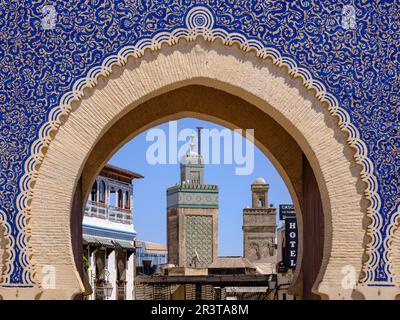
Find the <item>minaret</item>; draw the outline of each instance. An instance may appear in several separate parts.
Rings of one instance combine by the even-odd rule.
[[[269,207],[268,198],[269,184],[267,184],[263,178],[257,178],[251,186],[252,198],[252,208],[247,208],[243,210],[243,241],[244,257],[251,261],[255,261],[275,255],[275,241],[276,219],[276,208]]]
[[[190,149],[188,153],[182,157],[180,161],[181,183],[186,183],[196,185],[202,185],[204,182],[204,161],[202,156],[194,151],[195,144],[194,143],[194,139],[195,137],[193,132],[191,138]]]
[[[198,153],[194,151],[194,134],[192,132],[190,148],[189,152],[181,158],[180,169],[180,183],[167,189],[167,203],[168,263],[181,267],[202,268],[206,267],[214,261],[218,255],[218,186],[204,184],[204,161],[199,149]]]

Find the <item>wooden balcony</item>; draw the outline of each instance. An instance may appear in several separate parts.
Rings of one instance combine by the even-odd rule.
[[[104,203],[88,200],[85,210],[85,216],[94,217],[111,221],[126,224],[132,224],[132,213],[131,209],[128,209],[111,206]]]

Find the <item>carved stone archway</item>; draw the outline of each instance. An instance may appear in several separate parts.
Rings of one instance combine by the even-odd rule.
[[[400,208],[397,190],[392,190],[389,184],[399,178],[392,172],[398,172],[396,146],[396,133],[388,130],[397,116],[388,106],[391,102],[391,91],[382,87],[392,80],[385,71],[376,75],[368,67],[377,63],[375,58],[367,59],[352,55],[360,46],[330,57],[322,69],[304,57],[304,50],[314,57],[323,59],[318,48],[309,45],[316,38],[328,48],[336,48],[339,41],[348,41],[337,29],[325,30],[323,39],[313,33],[315,23],[320,17],[306,7],[274,8],[252,7],[244,19],[236,2],[225,8],[230,13],[226,16],[221,15],[220,5],[206,6],[193,1],[178,13],[160,3],[148,3],[149,7],[160,6],[163,12],[172,19],[166,20],[157,16],[132,37],[122,28],[116,31],[122,35],[109,42],[114,43],[129,37],[131,45],[108,46],[101,57],[102,61],[93,61],[88,49],[81,54],[88,55],[88,64],[71,62],[76,67],[68,79],[56,73],[57,85],[45,85],[30,77],[29,62],[33,57],[28,54],[14,55],[20,68],[18,74],[25,82],[15,81],[21,94],[15,95],[6,82],[1,82],[1,93],[8,105],[2,123],[5,139],[0,146],[8,157],[4,162],[8,175],[1,181],[7,185],[1,193],[0,221],[3,226],[0,242],[2,246],[0,261],[5,265],[0,294],[4,297],[31,297],[41,290],[40,268],[44,262],[53,263],[51,251],[38,252],[38,236],[55,236],[49,224],[43,224],[39,233],[34,224],[41,219],[55,219],[58,215],[44,217],[47,209],[41,197],[52,183],[46,165],[55,165],[50,156],[60,140],[62,146],[68,146],[68,140],[61,139],[64,130],[71,130],[74,118],[83,108],[74,109],[73,102],[82,98],[87,89],[96,86],[100,76],[119,76],[112,68],[125,65],[130,57],[141,58],[147,49],[158,50],[164,43],[174,47],[181,39],[200,42],[199,37],[211,42],[222,41],[217,50],[204,50],[197,46],[185,53],[192,53],[193,57],[187,59],[163,48],[157,57],[147,56],[133,63],[135,84],[116,81],[120,93],[124,89],[136,89],[129,94],[102,96],[110,85],[92,96],[99,104],[108,105],[110,97],[116,100],[104,112],[106,121],[96,135],[95,140],[100,138],[119,119],[132,108],[174,89],[194,84],[214,87],[238,97],[257,107],[286,129],[306,155],[314,172],[323,200],[325,219],[331,214],[331,231],[326,228],[324,245],[331,242],[331,252],[324,250],[324,260],[327,268],[318,290],[324,292],[324,282],[328,278],[330,267],[338,275],[342,253],[347,262],[357,250],[356,269],[362,269],[361,280],[370,287],[359,287],[366,297],[391,297],[400,289],[395,281],[399,257],[395,252]],[[357,196],[336,206],[332,203],[340,196],[331,191],[339,169],[325,171],[321,158],[315,151],[326,143],[319,143],[307,136],[308,131],[299,127],[304,116],[309,116],[310,109],[305,108],[296,119],[291,112],[301,107],[301,103],[294,109],[286,99],[291,89],[278,81],[288,78],[288,74],[301,79],[305,87],[315,91],[316,97],[325,104],[329,113],[339,119],[338,127],[349,136],[343,145],[355,148],[354,160],[346,163],[352,168],[359,164],[358,174],[365,185],[357,191],[357,183],[351,184],[357,195],[362,191],[369,204],[363,201],[349,211]],[[62,265],[59,287],[64,297],[71,295],[80,287],[79,277],[71,275],[77,271],[67,263]],[[296,24],[295,28],[282,28],[272,38],[264,32],[263,36],[245,27],[250,19],[259,31],[266,27],[264,21],[287,21],[287,17]],[[274,64],[288,69],[284,75],[268,77],[261,65],[269,58]],[[346,64],[355,57],[364,76],[345,78]],[[369,44],[369,30],[364,33],[351,34],[359,41],[365,43],[364,52],[375,52]],[[77,185],[73,167],[81,173],[84,162],[82,158],[71,167],[70,183]],[[88,139],[80,141],[88,156],[96,141]],[[335,253],[335,239],[339,239],[341,230],[352,238],[342,237],[342,249]],[[377,111],[377,117],[352,108],[353,103],[357,109],[364,106]],[[365,13],[371,8],[366,4],[360,9],[366,21],[374,16]],[[147,10],[140,7],[135,19],[147,18]],[[229,54],[227,46],[240,46],[241,53]],[[68,43],[76,44],[77,39],[71,38],[61,53],[70,54]],[[343,290],[328,286],[331,296],[336,296]],[[347,215],[335,221],[336,213],[347,208]],[[69,200],[65,199],[56,207],[63,211]],[[34,48],[40,42],[30,38],[27,43]],[[300,30],[305,38],[300,40],[292,35]],[[361,85],[359,78],[368,78],[372,81]],[[104,39],[98,38],[94,43],[108,45]],[[390,10],[382,4],[379,9],[390,14]],[[315,130],[314,123],[308,122],[309,131]],[[359,247],[353,240],[360,244],[365,256],[358,252]],[[363,227],[367,229],[367,236],[362,240]],[[324,10],[331,7],[321,1],[321,6]],[[69,145],[65,150],[73,152],[75,146]],[[354,95],[349,99],[347,92],[354,89]],[[44,252],[50,255],[48,260],[42,260]],[[66,65],[57,61],[57,66],[65,69]],[[310,24],[300,17],[307,14]],[[357,231],[351,229],[359,224],[363,226]],[[43,63],[34,57],[37,67]],[[73,257],[69,246],[65,253]],[[55,99],[56,93],[63,95],[61,99]],[[327,152],[330,157],[341,153]],[[82,122],[76,133],[88,122]],[[61,233],[60,239],[65,242],[65,234]],[[384,150],[379,141],[386,141]],[[290,103],[300,101],[295,96]],[[335,278],[334,283],[339,286],[339,278]],[[296,61],[300,61],[307,67],[303,68]],[[25,101],[15,100],[22,95]],[[112,109],[119,103],[120,109]],[[91,99],[82,102],[82,107]],[[252,50],[255,55],[245,53]],[[356,221],[347,220],[355,216]]]
[[[199,40],[197,44],[180,43],[177,47],[163,47],[159,53],[149,53],[139,60],[131,59],[126,67],[114,70],[109,81],[103,81],[92,91],[88,92],[87,98],[75,105],[69,117],[64,120],[48,149],[38,172],[31,205],[31,242],[35,267],[38,271],[46,264],[56,265],[60,278],[57,282],[60,287],[54,292],[44,290],[42,297],[62,294],[64,298],[79,292],[79,280],[73,259],[70,236],[70,209],[75,188],[83,172],[83,192],[90,186],[102,163],[90,163],[97,142],[111,130],[117,121],[121,121],[137,108],[147,107],[154,120],[137,127],[131,121],[130,137],[160,121],[168,120],[161,110],[174,115],[174,105],[200,116],[200,112],[191,103],[179,104],[183,97],[190,96],[190,91],[176,96],[181,98],[174,103],[164,104],[157,97],[167,96],[169,92],[192,85],[212,87],[228,94],[232,97],[228,105],[238,107],[230,109],[234,116],[237,109],[236,122],[247,118],[246,109],[240,111],[240,102],[235,96],[254,106],[286,129],[288,137],[299,146],[308,159],[313,170],[321,193],[326,228],[325,233],[323,267],[320,277],[322,282],[316,284],[320,292],[333,298],[344,297],[350,298],[352,293],[341,290],[341,267],[352,264],[359,275],[362,267],[363,244],[365,231],[362,225],[367,204],[362,198],[359,181],[359,171],[352,156],[352,152],[339,128],[331,126],[336,120],[330,116],[326,107],[304,88],[300,80],[292,79],[285,69],[276,67],[269,61],[260,60],[253,53],[246,53],[234,48],[227,48],[218,43],[212,44]],[[282,162],[277,161],[278,152],[271,153],[267,142],[260,143],[256,133],[259,148],[268,155],[283,176],[294,199],[300,199],[293,183],[294,173],[282,168]],[[107,156],[98,158],[105,162],[122,144],[117,138],[105,151]],[[230,128],[236,124],[230,116],[219,115],[216,121],[223,122]],[[45,240],[57,235],[57,241],[50,243]],[[281,152],[291,152],[283,148],[286,144],[283,140]],[[37,283],[41,282],[40,273],[36,274]],[[84,170],[85,164],[92,171]],[[65,262],[68,255],[71,264]],[[221,102],[229,100],[227,95]],[[201,96],[207,96],[206,90]],[[54,225],[56,219],[60,224]]]

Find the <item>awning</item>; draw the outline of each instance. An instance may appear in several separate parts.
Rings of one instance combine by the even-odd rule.
[[[101,246],[109,248],[114,248],[115,246],[110,239],[103,238],[101,237],[97,237],[93,236],[83,235],[83,242],[85,242],[90,245]]]
[[[87,235],[83,235],[83,244],[85,245],[89,245],[100,246],[110,248],[123,249],[132,251],[136,250],[133,244],[133,240],[132,242],[125,240],[119,240],[111,239],[95,236]]]
[[[119,246],[120,248],[132,251],[136,250],[135,249],[133,242],[128,241],[124,240],[114,240],[112,241],[118,249]]]

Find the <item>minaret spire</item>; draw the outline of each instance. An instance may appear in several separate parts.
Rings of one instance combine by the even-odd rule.
[[[198,133],[198,153],[200,157],[201,155],[201,132],[203,128],[204,127],[198,126],[197,125]]]
[[[180,183],[177,184],[167,189],[167,223],[168,245],[168,263],[173,264],[178,267],[199,268],[206,268],[218,258],[218,186],[205,184],[204,179],[204,161],[200,151],[201,148],[196,148],[195,137],[196,133],[194,127],[189,134],[190,139],[186,144],[187,152],[180,160]],[[198,126],[199,134],[200,136],[200,129]]]
[[[186,154],[181,158],[180,162],[181,182],[193,184],[204,184],[204,162],[202,156],[196,152],[195,135],[195,131],[193,129],[190,135],[189,149]]]

